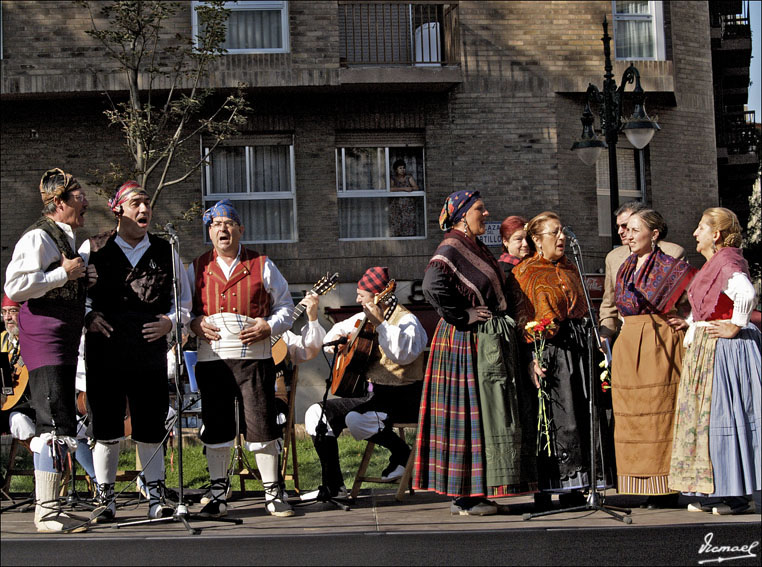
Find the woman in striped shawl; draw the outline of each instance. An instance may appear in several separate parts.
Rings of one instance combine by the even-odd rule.
[[[427,266],[423,285],[424,295],[441,317],[435,332],[425,375],[416,444],[415,483],[418,489],[431,490],[453,497],[450,509],[452,514],[469,515],[488,515],[497,513],[498,506],[486,498],[492,487],[510,487],[520,483],[521,429],[519,425],[516,388],[517,345],[514,321],[505,314],[508,307],[503,291],[504,275],[491,253],[476,237],[485,233],[485,219],[488,213],[478,191],[459,191],[449,196],[440,216],[440,227],[448,232]]]

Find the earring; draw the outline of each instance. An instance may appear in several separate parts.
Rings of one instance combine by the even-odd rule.
[[[655,249],[656,245],[656,241],[657,240],[653,239],[651,241],[651,251],[653,252]]]
[[[467,223],[464,223],[463,227],[463,231],[465,236],[469,238],[470,234],[469,228]]]
[[[543,257],[543,252],[541,248],[538,248],[538,253],[541,258]]]
[[[712,242],[712,246],[711,246],[713,254],[714,253],[716,253],[717,249],[716,244],[715,242]]]

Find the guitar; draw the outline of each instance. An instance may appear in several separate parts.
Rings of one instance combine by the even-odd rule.
[[[0,408],[3,411],[9,410],[18,403],[27,388],[28,380],[28,370],[19,356],[14,356],[14,352],[8,352],[9,366],[3,365],[2,378],[2,389],[1,394],[2,404]]]
[[[346,345],[337,355],[332,375],[331,394],[342,397],[362,397],[365,393],[365,385],[364,374],[369,362],[375,338],[375,328],[366,315],[355,323],[355,329],[349,337]],[[394,293],[396,286],[395,280],[391,280],[383,291],[375,297],[374,303],[386,309],[384,320],[388,320],[396,308],[398,301]]]
[[[284,361],[287,355],[287,346],[281,335],[270,336],[272,357],[276,367]],[[327,272],[313,287],[308,293],[314,293],[318,295],[323,295],[334,289],[338,281],[339,274],[335,272],[332,276]],[[303,304],[299,303],[296,306],[291,317],[291,324],[304,312],[306,308]]]

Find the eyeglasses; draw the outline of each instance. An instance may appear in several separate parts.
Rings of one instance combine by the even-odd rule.
[[[240,226],[237,222],[228,220],[230,221],[213,221],[210,226],[216,229],[220,229],[224,227],[230,229]]]
[[[81,203],[85,201],[86,201],[86,194],[82,193],[78,193],[76,194],[72,193],[68,193],[66,198],[70,198],[77,201]]]
[[[560,237],[563,231],[564,227],[560,226],[554,231],[552,231],[537,233],[536,237],[537,236],[548,235],[552,235],[556,238]]]

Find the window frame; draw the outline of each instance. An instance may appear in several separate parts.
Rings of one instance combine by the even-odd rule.
[[[219,192],[209,193],[209,189],[212,185],[211,180],[211,169],[210,158],[214,155],[209,153],[209,149],[202,138],[201,143],[201,151],[205,161],[202,167],[202,188],[201,195],[202,203],[205,209],[207,201],[229,199],[235,205],[237,201],[248,202],[252,201],[285,200],[291,200],[293,220],[293,239],[253,240],[240,239],[241,244],[270,244],[293,243],[299,242],[298,222],[297,189],[295,169],[295,141],[292,134],[290,144],[266,143],[257,143],[256,139],[236,140],[229,140],[217,147],[244,147],[246,175],[246,192],[225,193]],[[289,149],[289,159],[290,191],[261,192],[252,191],[253,176],[250,157],[251,149],[256,146],[281,146],[287,145]],[[204,231],[204,244],[210,244],[208,233],[205,226]]]
[[[289,8],[287,0],[240,0],[225,2],[225,8],[232,11],[269,11],[280,10],[281,14],[281,24],[282,40],[283,46],[279,48],[234,48],[226,49],[226,54],[255,54],[278,53],[290,53],[290,42],[289,23],[288,16]],[[198,45],[197,39],[198,31],[198,17],[196,11],[196,6],[205,4],[202,0],[192,0],[191,5],[192,31],[194,47]]]
[[[666,42],[664,25],[663,6],[663,0],[648,0],[649,10],[649,14],[632,14],[618,13],[616,6],[617,0],[612,0],[612,33],[614,44],[613,54],[615,60],[624,61],[666,61]],[[655,53],[649,57],[631,57],[621,58],[617,57],[616,40],[616,23],[623,20],[651,21],[651,29],[654,39],[654,45]]]
[[[427,203],[426,190],[426,151],[424,143],[388,143],[374,145],[372,141],[364,145],[356,144],[351,145],[345,144],[336,144],[335,149],[336,175],[336,189],[337,199],[378,198],[397,198],[406,197],[423,198],[423,209],[424,213],[423,226],[423,234],[414,236],[388,236],[366,237],[338,237],[339,241],[422,240],[426,240],[428,228],[426,220]],[[346,188],[346,148],[384,148],[385,178],[385,187],[381,189],[353,190]],[[391,172],[390,148],[420,148],[423,165],[423,181],[419,186],[419,191],[403,192],[391,191]]]

